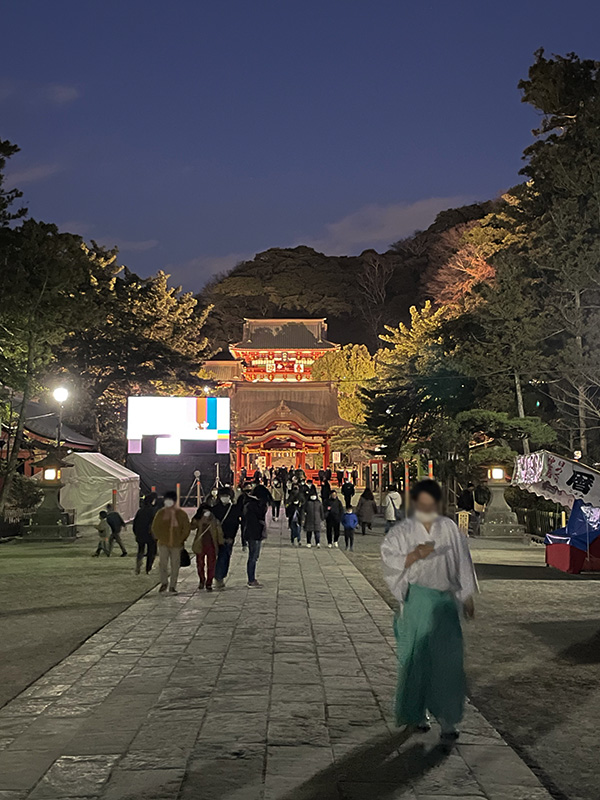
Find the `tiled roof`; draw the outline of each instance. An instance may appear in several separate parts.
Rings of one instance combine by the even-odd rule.
[[[336,345],[325,339],[326,327],[323,320],[308,320],[304,321],[276,320],[270,321],[252,320],[245,323],[243,339],[232,348],[239,349],[335,349]]]

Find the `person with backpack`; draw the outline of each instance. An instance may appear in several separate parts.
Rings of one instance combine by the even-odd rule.
[[[354,537],[354,533],[358,525],[358,518],[351,506],[347,506],[344,514],[342,518],[342,526],[344,530],[345,548],[347,550],[353,551]]]
[[[358,519],[360,523],[362,531],[362,535],[366,535],[366,529],[371,530],[374,517],[378,510],[372,490],[367,486],[360,497],[356,511]]]
[[[344,514],[344,507],[339,499],[335,490],[330,493],[328,503],[324,505],[326,518],[326,531],[328,548],[339,547],[338,541],[340,536],[340,526],[342,518]]]
[[[136,514],[133,521],[133,531],[138,548],[137,552],[135,573],[140,574],[144,556],[146,557],[146,574],[150,574],[156,555],[156,541],[152,533],[152,525],[157,509],[156,505],[157,497],[156,493],[152,492],[145,496],[141,507]]]
[[[304,525],[308,548],[312,547],[311,539],[314,534],[316,548],[320,548],[320,539],[321,525],[324,520],[324,512],[323,507],[318,498],[316,487],[313,487],[304,505],[303,511]]]
[[[384,506],[385,528],[385,534],[389,531],[392,526],[403,519],[402,506],[402,498],[395,484],[391,484],[388,490]]]
[[[272,484],[271,491],[271,495],[272,499],[271,502],[272,516],[273,520],[279,519],[281,504],[284,498],[284,490],[278,478],[275,478]]]

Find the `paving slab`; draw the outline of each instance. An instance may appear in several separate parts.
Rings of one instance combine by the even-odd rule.
[[[263,589],[248,589],[244,577],[244,552],[236,547],[226,591],[199,592],[193,568],[183,571],[178,596],[151,593],[141,598],[0,711],[0,800],[57,800],[61,798],[96,798],[100,800],[148,800],[210,798],[229,800],[434,800],[466,798],[492,800],[549,800],[539,780],[472,705],[467,708],[460,745],[449,755],[439,749],[436,730],[417,738],[394,728],[392,709],[396,670],[391,610],[341,550],[293,548],[280,524],[271,524],[258,569]]]

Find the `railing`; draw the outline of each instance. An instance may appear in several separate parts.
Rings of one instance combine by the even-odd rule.
[[[531,535],[542,538],[553,531],[559,528],[564,524],[563,520],[562,511],[552,511],[536,509],[514,509],[519,523],[525,527],[525,532]]]

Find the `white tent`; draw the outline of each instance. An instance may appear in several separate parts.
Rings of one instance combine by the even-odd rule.
[[[580,500],[595,507],[600,507],[600,473],[580,462],[543,450],[517,457],[512,479],[512,484],[569,508],[572,508],[575,500]]]
[[[109,503],[113,502],[113,491],[116,491],[116,509],[127,523],[132,520],[139,507],[140,478],[137,474],[99,453],[72,453],[65,458],[66,462],[72,465],[61,472],[64,484],[60,494],[61,505],[67,510],[75,510],[75,523],[81,525],[89,525],[98,523],[99,513]]]

